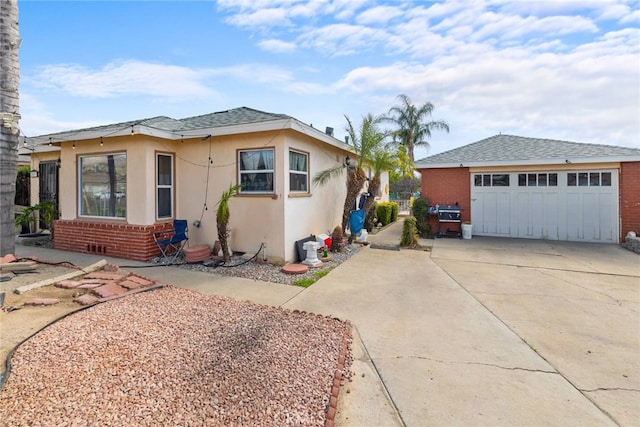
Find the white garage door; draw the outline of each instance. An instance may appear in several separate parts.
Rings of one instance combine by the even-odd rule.
[[[618,170],[584,170],[580,171],[494,173],[471,173],[471,218],[475,235],[574,241],[618,243]]]

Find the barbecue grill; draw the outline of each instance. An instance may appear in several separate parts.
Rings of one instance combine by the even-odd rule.
[[[455,237],[462,238],[461,229],[461,217],[460,208],[458,204],[455,205],[445,206],[439,206],[437,211],[438,221],[438,228],[437,237]],[[450,226],[454,226],[456,228],[451,230]]]

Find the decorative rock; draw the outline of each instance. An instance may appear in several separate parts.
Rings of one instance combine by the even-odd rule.
[[[284,273],[289,274],[303,274],[307,272],[308,272],[309,268],[308,266],[301,264],[295,263],[297,264],[288,264],[282,267],[281,271]]]

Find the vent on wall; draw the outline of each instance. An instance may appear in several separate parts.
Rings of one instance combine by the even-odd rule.
[[[93,253],[106,254],[107,250],[106,246],[102,245],[92,244],[87,244],[87,252]]]

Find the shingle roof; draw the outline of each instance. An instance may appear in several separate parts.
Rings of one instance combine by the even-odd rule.
[[[245,107],[238,108],[212,113],[199,116],[191,117],[180,120],[182,126],[179,130],[190,130],[215,127],[219,127],[263,122],[291,118],[284,114],[278,114],[265,112]]]
[[[43,144],[50,140],[55,143],[61,141],[73,139],[82,134],[94,134],[98,133],[105,137],[122,132],[134,127],[145,127],[176,134],[181,132],[196,131],[200,129],[222,128],[226,126],[245,125],[293,118],[287,115],[264,112],[246,107],[242,107],[208,114],[180,119],[176,119],[165,116],[160,116],[117,123],[48,134],[28,138],[37,144]]]
[[[532,162],[537,161],[561,161],[581,159],[603,159],[611,157],[640,159],[640,149],[614,146],[524,137],[500,134],[457,148],[416,161],[416,167],[430,167],[449,164],[480,165]]]

